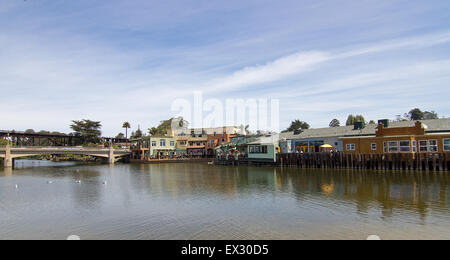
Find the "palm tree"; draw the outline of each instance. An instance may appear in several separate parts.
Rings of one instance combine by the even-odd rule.
[[[128,135],[127,131],[130,127],[131,129],[131,126],[129,122],[124,122],[122,128],[125,128],[126,130],[126,136],[127,146],[128,144]]]

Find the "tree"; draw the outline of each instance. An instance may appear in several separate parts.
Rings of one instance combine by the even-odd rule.
[[[296,120],[292,122],[290,126],[285,132],[294,132],[295,135],[299,134],[305,130],[310,128],[310,125],[306,122],[298,120]]]
[[[338,119],[334,119],[330,122],[329,126],[332,127],[339,127],[340,125],[340,121]]]
[[[422,112],[419,108],[415,108],[408,112],[407,116],[409,120],[414,121],[419,120],[423,120],[424,118],[424,112]]]
[[[148,128],[148,132],[150,136],[154,136],[157,135],[158,131],[159,130],[155,127],[151,127],[153,128]]]
[[[354,122],[362,122],[366,123],[366,121],[364,117],[365,116],[359,115],[353,116],[355,115],[350,114],[348,117],[347,121],[346,122],[346,126],[352,126],[356,123]]]
[[[74,136],[79,137],[81,140],[81,144],[100,143],[101,130],[100,130],[102,126],[100,121],[93,121],[84,119],[79,121],[75,120],[72,121],[72,125],[70,127],[74,132]]]
[[[428,112],[430,111],[425,111],[424,114],[424,119],[427,120],[435,119],[439,119],[438,114],[434,111]]]
[[[124,122],[122,128],[125,128],[126,132],[126,135],[125,137],[128,141],[128,129],[132,128],[131,127],[130,123],[128,122]]]
[[[143,134],[141,130],[140,131],[140,127],[138,127],[138,129],[134,132],[132,133],[131,138],[139,138],[143,136]]]
[[[35,134],[35,131],[32,129],[28,129],[24,131],[26,132],[24,133],[29,134]]]
[[[352,115],[349,115],[346,122],[346,126],[350,126],[354,125],[354,124],[356,120],[355,121],[355,116],[351,114]]]
[[[188,127],[189,123],[189,122],[180,117],[176,118],[173,118],[166,120],[161,121],[159,125],[156,127],[149,128],[148,131],[150,135],[155,136],[159,135],[161,136],[169,134],[169,133],[173,131],[172,126],[176,128],[182,128],[184,129]]]
[[[120,133],[114,138],[117,139],[124,139],[125,137],[126,136],[122,133]]]
[[[377,123],[373,120],[370,120],[369,124],[375,124]]]
[[[355,122],[362,122],[366,123],[366,121],[364,117],[365,116],[360,115],[356,115],[355,118]]]

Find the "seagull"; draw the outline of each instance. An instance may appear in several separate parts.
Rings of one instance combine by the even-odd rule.
[[[107,185],[107,182],[105,181],[102,183],[105,185]]]
[[[81,180],[77,180],[76,183],[80,184],[81,182]]]
[[[47,184],[52,184],[54,182],[52,181],[48,181]]]
[[[19,188],[18,184],[16,184],[15,187],[17,190]]]

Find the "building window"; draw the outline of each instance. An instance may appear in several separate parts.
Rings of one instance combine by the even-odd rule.
[[[387,142],[384,142],[383,145],[383,150],[385,154],[386,152],[387,154],[388,150]]]
[[[152,147],[153,147],[157,146],[157,142],[156,141],[152,141]]]
[[[417,141],[412,141],[412,150],[415,154],[417,151]]]
[[[398,153],[398,142],[396,141],[391,141],[389,142],[388,143],[388,152],[391,153]]]
[[[171,147],[175,146],[175,142],[173,141],[171,141],[170,144],[170,146],[173,146]]]
[[[160,146],[166,146],[166,140],[165,139],[161,139],[160,142]]]
[[[437,140],[429,140],[428,143],[429,152],[438,152],[438,144]]]
[[[428,144],[426,140],[423,140],[419,141],[419,152],[428,152]]]
[[[371,149],[372,151],[376,151],[377,149],[377,144],[376,143],[372,143],[371,145]]]
[[[183,141],[178,142],[181,144],[179,145],[183,145],[183,146],[187,144],[185,143],[187,142]]]
[[[250,146],[249,149],[249,153],[256,154],[266,154],[268,153],[267,146]]]
[[[355,151],[356,149],[356,145],[354,144],[347,144],[346,146],[346,150],[349,151]]]
[[[450,151],[450,139],[444,139],[443,141],[444,147],[444,151]]]
[[[214,146],[214,140],[210,140],[210,146]]]
[[[411,142],[409,141],[401,141],[399,142],[400,146],[400,152],[411,152]]]

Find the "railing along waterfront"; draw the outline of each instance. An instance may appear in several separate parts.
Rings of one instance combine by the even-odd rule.
[[[450,171],[450,153],[400,153],[378,154],[348,154],[339,152],[333,153],[297,153],[277,154],[276,166],[287,167],[312,168],[337,168],[360,169],[385,170],[403,170],[432,171]]]

